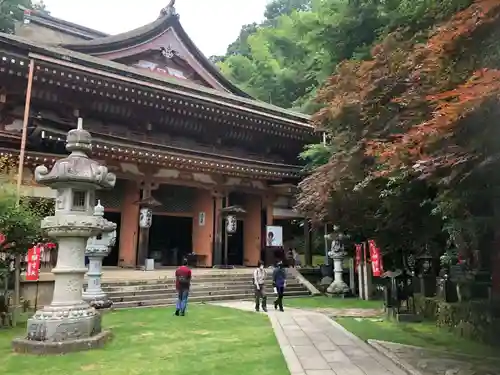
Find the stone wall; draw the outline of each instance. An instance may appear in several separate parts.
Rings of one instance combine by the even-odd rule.
[[[49,305],[51,303],[53,294],[54,286],[54,280],[46,280],[44,281],[38,281],[38,287],[36,282],[32,282],[26,281],[21,282],[20,295],[23,300],[28,301],[30,309],[34,308],[36,302],[38,308],[45,305]],[[38,293],[38,299],[36,298]]]

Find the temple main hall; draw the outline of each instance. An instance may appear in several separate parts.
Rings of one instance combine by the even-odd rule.
[[[317,142],[308,116],[256,100],[230,82],[198,49],[183,28],[175,8],[171,6],[163,9],[151,23],[118,35],[110,35],[53,17],[41,11],[26,10],[23,22],[17,26],[15,35],[0,34],[0,153],[2,158],[23,161],[22,193],[34,197],[53,198],[53,191],[36,185],[33,176],[34,167],[43,164],[49,167],[58,159],[65,156],[65,134],[76,125],[79,118],[83,119],[83,126],[93,136],[93,157],[109,167],[118,177],[116,187],[109,191],[98,191],[98,198],[106,209],[106,218],[118,224],[117,242],[104,264],[108,266],[131,267],[144,266],[146,259],[153,259],[157,267],[177,266],[185,256],[194,255],[198,266],[209,267],[220,265],[256,266],[266,245],[266,227],[282,222],[301,220],[301,215],[293,210],[295,188],[303,171],[298,156],[306,144]],[[152,214],[147,229],[141,224],[141,211]],[[229,214],[234,220],[234,228],[229,228],[225,220]]]

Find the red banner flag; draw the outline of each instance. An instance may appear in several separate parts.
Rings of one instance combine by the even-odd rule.
[[[358,272],[358,266],[360,265],[361,261],[362,244],[355,244],[355,272]]]
[[[41,246],[38,245],[33,247],[28,250],[27,263],[26,276],[26,280],[31,281],[37,281],[39,278],[40,258],[41,250]]]
[[[383,271],[382,258],[380,250],[376,245],[375,241],[373,240],[368,240],[370,256],[372,265],[372,270],[373,276],[378,277],[382,275]]]

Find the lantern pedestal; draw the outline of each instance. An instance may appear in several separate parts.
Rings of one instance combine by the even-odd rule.
[[[87,276],[88,280],[87,287],[82,294],[83,300],[89,303],[93,307],[97,309],[109,308],[113,304],[101,287],[102,265],[103,259],[107,256],[114,245],[116,241],[116,231],[114,230],[109,232],[104,232],[100,237],[93,237],[88,239],[85,254],[89,258],[89,262]],[[100,213],[104,214],[104,209],[99,203]]]
[[[327,289],[328,294],[336,295],[340,295],[344,296],[350,293],[350,289],[348,285],[343,281],[343,266],[344,254],[337,254],[332,256],[334,264],[334,280]]]

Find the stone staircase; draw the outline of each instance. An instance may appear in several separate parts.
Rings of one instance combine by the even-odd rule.
[[[113,302],[113,309],[140,307],[165,306],[175,305],[177,296],[175,289],[175,281],[173,277],[167,277],[162,279],[152,280],[103,282],[102,288]],[[193,275],[189,299],[189,303],[233,300],[244,300],[253,299],[254,293],[251,275],[247,273],[243,274],[229,274],[209,275]],[[310,296],[309,290],[289,274],[285,296]],[[272,300],[272,279],[269,275],[266,284],[266,291]]]

